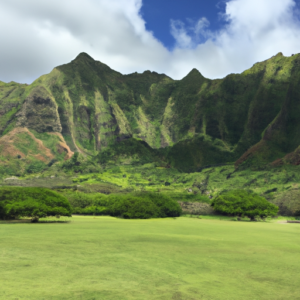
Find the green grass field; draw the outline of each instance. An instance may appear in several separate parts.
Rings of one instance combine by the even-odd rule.
[[[188,218],[140,220],[126,220],[107,217],[85,217],[73,216],[71,223],[27,224],[0,224],[0,299],[151,299],[269,299],[300,299],[299,287],[300,277],[300,224],[280,224],[273,222],[234,222],[225,220]]]

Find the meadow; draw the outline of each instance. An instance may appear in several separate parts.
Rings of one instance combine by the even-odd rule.
[[[299,299],[300,263],[299,257],[300,249],[300,224],[281,224],[276,221],[266,222],[233,222],[228,219],[215,217],[191,218],[185,217],[162,219],[136,220],[126,220],[109,217],[73,216],[68,223],[0,223],[0,266],[1,270],[0,285],[0,299],[146,299]]]

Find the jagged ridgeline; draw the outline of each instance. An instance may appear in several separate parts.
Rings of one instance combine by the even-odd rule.
[[[74,152],[94,155],[130,138],[144,141],[153,149],[166,148],[158,152],[165,162],[184,171],[193,171],[207,165],[234,163],[238,165],[258,165],[268,163],[278,164],[289,163],[298,164],[300,160],[300,88],[300,54],[285,58],[281,53],[265,61],[258,63],[241,74],[232,74],[223,79],[211,80],[203,77],[195,68],[183,80],[174,80],[163,74],[147,71],[141,74],[137,73],[123,75],[83,53],[70,63],[54,68],[50,74],[42,76],[30,85],[0,82],[0,162],[2,170],[8,163],[17,169],[41,162],[48,165],[52,160],[69,159]]]

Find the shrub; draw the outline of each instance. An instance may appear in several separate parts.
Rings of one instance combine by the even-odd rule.
[[[92,215],[106,215],[107,213],[107,208],[105,207],[92,205],[84,208],[76,207],[72,209],[72,212],[75,214]]]
[[[58,167],[62,169],[63,171],[73,173],[79,173],[83,174],[90,173],[96,173],[101,172],[101,166],[98,165],[93,157],[85,157],[77,152],[75,152],[71,159],[65,161],[59,164]]]
[[[109,207],[109,211],[110,215],[115,216],[119,216],[130,219],[139,219],[158,218],[160,215],[160,211],[158,207],[150,200],[146,198],[142,198],[131,196],[133,195],[124,196],[117,201],[113,201],[113,202]]]
[[[68,192],[64,194],[68,199],[72,207],[72,211],[76,214],[97,215],[108,215],[127,218],[139,218],[141,219],[167,217],[176,217],[180,215],[182,211],[180,206],[177,202],[166,196],[158,193],[151,193],[145,192],[122,194],[124,195],[116,194],[110,194],[109,196],[98,193],[93,193],[89,194],[80,192]]]
[[[108,209],[110,215],[115,216],[121,216],[125,218],[139,218],[143,219],[152,218],[176,217],[181,215],[182,211],[180,205],[175,201],[161,194],[153,193],[145,193],[141,193],[129,194],[121,196],[111,196],[110,199]]]
[[[253,221],[257,216],[263,218],[269,216],[273,216],[277,215],[278,211],[278,207],[275,205],[268,202],[265,198],[258,195],[250,191],[240,190],[233,190],[224,193],[215,198],[212,203],[214,210],[218,212],[223,214],[241,217],[247,216]]]
[[[36,160],[37,161],[32,161],[26,168],[26,172],[29,173],[38,173],[42,171],[46,168],[46,164],[44,162]]]
[[[107,206],[108,200],[107,195],[102,194],[98,193],[93,193],[73,192],[65,192],[67,193],[63,193],[63,194],[69,201],[73,209],[73,212],[76,213],[75,210],[85,208],[91,206],[100,206],[104,207]]]
[[[60,215],[67,216],[71,216],[71,206],[66,198],[53,191],[49,190],[45,188],[21,187],[8,187],[4,188],[0,188],[0,217],[6,219],[11,218],[26,217],[30,217],[34,219],[38,219],[40,217],[53,216]]]
[[[158,193],[139,193],[138,196],[147,198],[153,202],[160,210],[160,217],[176,217],[181,215],[182,211],[182,210],[180,206],[177,202],[166,196],[162,194]]]

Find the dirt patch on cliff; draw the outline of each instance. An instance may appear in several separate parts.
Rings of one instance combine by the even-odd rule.
[[[65,157],[63,158],[66,160],[70,159],[73,155],[75,153],[71,151],[70,147],[69,147],[64,139],[64,138],[61,133],[55,132],[51,133],[47,133],[50,135],[54,135],[58,137],[59,137],[60,141],[57,145],[57,150],[60,154],[64,152],[66,153]]]
[[[22,158],[29,156],[34,157],[42,161],[47,162],[54,158],[54,156],[51,152],[51,150],[44,146],[43,142],[35,137],[27,128],[17,127],[10,132],[4,136],[0,138],[0,143],[1,155],[8,158],[15,158],[19,156]],[[26,145],[33,142],[34,149],[36,149],[36,153]],[[26,148],[27,154],[23,149],[21,148]],[[20,147],[20,145],[23,146],[25,147]]]

